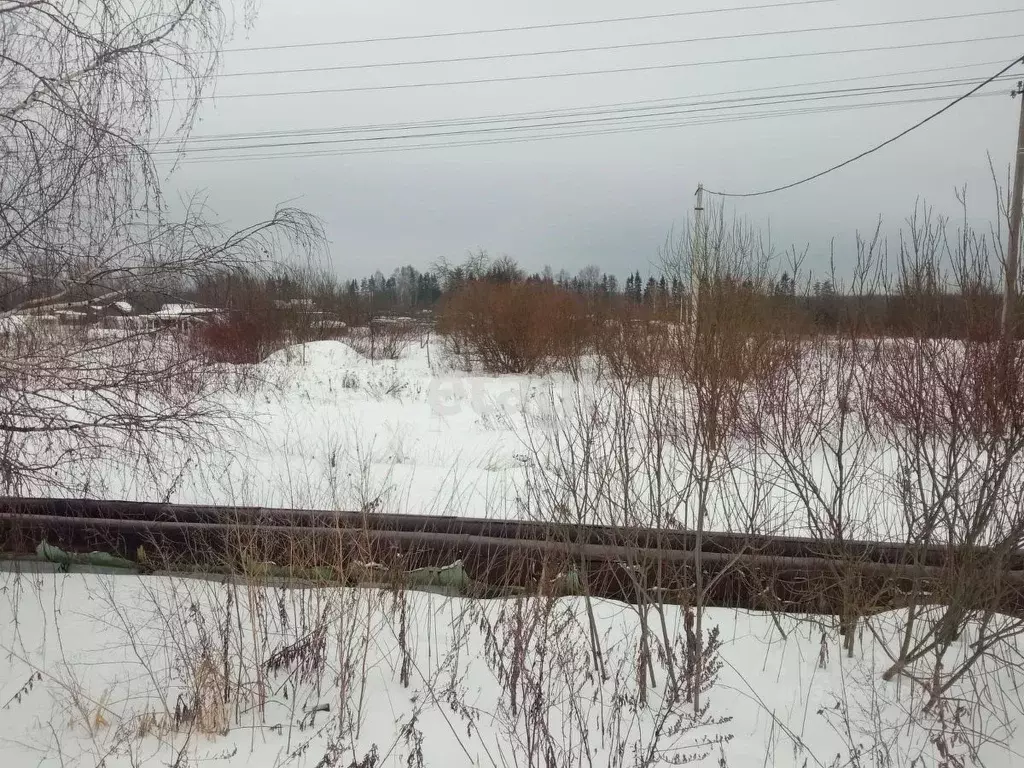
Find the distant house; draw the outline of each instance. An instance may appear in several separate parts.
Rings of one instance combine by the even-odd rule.
[[[62,325],[85,325],[90,323],[90,316],[88,312],[82,309],[59,309],[51,313],[57,318],[57,322]]]
[[[27,323],[29,328],[52,327],[57,325],[61,322],[58,317],[51,313],[44,313],[40,314],[33,313],[21,316]]]
[[[306,312],[312,312],[315,308],[315,303],[313,299],[309,298],[291,298],[293,299],[282,300],[278,299],[273,302],[275,308],[279,310],[292,310]]]
[[[0,316],[0,334],[6,341],[13,337],[28,334],[42,329],[53,328],[58,325],[77,324],[83,321],[76,315],[67,315],[61,316],[51,313],[37,313],[25,312]]]
[[[134,309],[131,303],[123,301],[119,301],[91,304],[88,309],[91,320],[102,327],[111,328],[128,328],[134,326]]]
[[[139,316],[144,330],[186,330],[193,327],[215,321],[225,316],[226,310],[218,308],[204,307],[189,303],[174,303],[163,305],[160,309],[148,315]]]
[[[125,301],[102,303],[96,302],[91,304],[77,303],[58,305],[45,311],[30,310],[0,318],[0,334],[9,336],[43,328],[59,326],[120,328],[131,327],[130,321],[134,319],[132,305]]]
[[[216,316],[223,314],[227,311],[221,308],[205,307],[190,303],[174,303],[172,304],[164,304],[160,309],[152,314],[157,317],[171,319],[177,319],[185,317],[192,318],[200,318],[211,319]]]

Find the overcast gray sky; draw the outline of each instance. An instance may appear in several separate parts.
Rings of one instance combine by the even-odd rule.
[[[194,148],[239,145],[239,150],[189,154],[170,185],[183,191],[205,190],[215,212],[234,225],[266,216],[279,201],[293,201],[325,220],[337,274],[351,277],[410,263],[424,268],[439,257],[460,258],[471,248],[510,254],[531,271],[546,264],[574,271],[590,263],[617,274],[652,268],[667,232],[691,212],[695,185],[736,192],[772,187],[814,173],[891,136],[942,105],[943,100],[842,110],[838,106],[913,99],[952,99],[1024,52],[1024,12],[952,20],[477,61],[243,76],[254,71],[365,65],[737,35],[1017,9],[1011,2],[840,0],[727,13],[438,38],[265,50],[274,46],[547,24],[717,8],[715,1],[628,3],[605,0],[521,0],[515,4],[457,0],[263,0],[256,24],[229,44],[258,50],[227,52],[215,95],[201,110]],[[1009,97],[1010,83],[1001,81],[891,147],[840,171],[788,192],[734,202],[733,209],[770,229],[777,246],[810,245],[811,267],[824,268],[830,238],[837,237],[844,257],[856,229],[871,229],[879,215],[894,228],[923,196],[942,212],[956,213],[955,187],[967,184],[975,218],[986,221],[995,211],[986,152],[1004,177],[1012,156],[1019,103]],[[595,107],[601,111],[564,120],[611,119],[606,122],[543,129],[550,133],[630,127],[651,119],[674,124],[660,129],[511,143],[501,140],[544,132],[503,132],[510,122],[397,129],[392,124]],[[683,114],[679,104],[808,92],[809,102],[750,106]],[[686,63],[695,66],[461,85],[351,89],[457,80],[502,78]],[[953,81],[964,82],[926,90],[822,99],[822,90]],[[392,125],[376,133],[295,135],[296,130]],[[624,109],[649,110],[654,99],[668,114],[623,123]],[[831,111],[739,120],[737,115],[809,108]],[[795,54],[893,46],[897,50],[768,59]],[[336,143],[292,147],[255,145],[328,140]],[[363,151],[427,143],[435,147],[403,151]],[[269,132],[279,135],[228,140],[220,135]],[[769,4],[771,0],[730,0],[729,7]],[[479,129],[452,138],[417,135]],[[323,89],[350,89],[342,93],[296,94]],[[229,162],[218,159],[232,153],[250,158]],[[947,45],[920,44],[1002,37]],[[756,60],[724,64],[706,62],[741,58]],[[445,146],[456,142],[491,142],[474,146]]]

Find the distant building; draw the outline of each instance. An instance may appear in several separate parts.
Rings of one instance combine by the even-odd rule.
[[[218,308],[204,307],[189,303],[164,304],[159,310],[148,315],[139,316],[141,327],[145,330],[175,330],[182,331],[220,319],[226,315],[226,310]]]
[[[88,309],[90,320],[101,327],[110,328],[129,328],[134,327],[134,309],[131,303],[122,300],[113,302],[95,303],[91,304]]]
[[[82,309],[60,309],[54,311],[52,314],[57,317],[59,325],[85,325],[90,323],[90,314],[86,311]]]
[[[305,312],[312,312],[315,308],[315,303],[313,299],[309,298],[291,298],[293,299],[282,300],[278,299],[273,302],[275,308],[281,310],[299,310]]]

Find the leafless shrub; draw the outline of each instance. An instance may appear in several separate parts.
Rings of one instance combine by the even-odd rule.
[[[0,319],[10,328],[33,317],[138,295],[175,295],[212,269],[230,270],[316,249],[321,239],[318,222],[298,211],[281,208],[270,220],[226,233],[213,222],[200,199],[187,200],[183,216],[173,221],[162,203],[156,152],[172,158],[186,135],[216,66],[227,27],[219,4],[169,0],[142,7],[116,2],[93,7],[47,1],[5,4],[0,10],[0,231]],[[129,328],[117,333],[78,332],[10,334],[0,358],[6,396],[0,410],[4,489],[8,492],[28,487],[74,487],[79,493],[87,483],[66,473],[90,454],[115,447],[126,461],[158,461],[159,451],[139,452],[139,443],[163,432],[185,443],[213,413],[202,387],[185,392],[178,379],[200,379],[200,362],[187,346],[158,343]],[[161,110],[163,97],[175,96],[173,115]],[[182,126],[177,132],[159,133],[167,124]]]
[[[366,327],[351,329],[345,341],[368,360],[397,360],[403,355],[421,332],[417,324],[411,320],[403,318],[375,318]]]
[[[228,310],[221,333],[212,333],[208,344],[229,357],[237,355],[250,360],[286,345],[343,337],[349,327],[341,319],[332,302],[341,290],[332,278],[311,269],[286,264],[267,269],[236,269],[232,271],[219,270],[203,276],[197,282],[193,292],[201,305]],[[240,349],[241,353],[233,353],[232,349]]]
[[[603,329],[597,338],[596,347],[610,375],[628,381],[647,378],[667,373],[674,363],[674,345],[682,329],[659,318],[647,307],[625,304],[615,308],[603,318]]]
[[[654,323],[624,323],[602,343],[601,365],[592,380],[577,383],[570,393],[553,391],[527,422],[525,440],[531,453],[521,500],[530,515],[572,523],[596,522],[694,530],[697,538],[691,586],[676,598],[694,607],[694,626],[699,629],[702,603],[723,573],[707,582],[700,560],[702,531],[711,526],[751,532],[810,532],[833,564],[817,575],[823,597],[835,602],[847,656],[854,655],[857,637],[870,632],[892,657],[882,679],[906,677],[924,693],[907,716],[924,728],[938,728],[951,755],[951,739],[967,740],[978,715],[959,710],[948,697],[996,656],[1003,658],[1020,636],[1020,619],[1003,614],[1018,599],[1008,570],[1023,542],[1020,451],[1019,354],[993,344],[988,311],[967,312],[969,331],[957,340],[936,338],[931,321],[910,324],[919,331],[894,340],[873,337],[872,315],[856,311],[884,286],[885,249],[878,237],[858,242],[858,257],[840,335],[823,335],[800,323],[771,322],[771,275],[748,231],[727,229],[716,217],[677,248],[680,272],[693,271],[695,309],[684,323],[656,333]],[[939,282],[946,295],[988,295],[990,288],[981,278],[991,245],[968,231],[948,240],[939,232],[917,232],[907,240],[920,249],[899,259],[904,268],[941,277],[941,259],[952,261],[954,281]],[[838,555],[850,540],[866,536],[904,543],[905,560],[897,565],[919,575],[883,583],[863,578],[862,563]],[[653,645],[667,637],[664,606],[642,594],[643,585],[662,578],[628,566],[623,568],[636,583],[635,604],[643,626],[649,614],[664,628],[640,635],[639,659],[649,659]],[[772,570],[738,574],[771,610]],[[596,670],[605,656],[592,634],[586,643]],[[926,569],[924,557],[939,545],[949,556]],[[941,224],[925,218],[912,220],[913,226],[934,227]],[[896,281],[906,289],[916,281],[904,273]],[[875,618],[880,606],[901,609]],[[908,296],[903,307],[926,306]]]
[[[493,373],[532,373],[548,370],[560,362],[568,369],[578,371],[578,362],[591,344],[593,320],[580,298],[552,285],[521,282],[492,282],[476,280],[467,283],[446,299],[438,315],[437,328],[447,341],[450,355],[463,360],[463,367],[479,364],[485,371]]]
[[[552,390],[536,412],[527,411],[524,439],[531,457],[521,498],[528,515],[575,524],[595,523],[669,531],[681,528],[697,531],[693,563],[685,565],[682,590],[672,598],[693,609],[692,644],[698,658],[706,635],[702,623],[704,600],[715,583],[705,583],[700,540],[708,526],[728,524],[721,511],[754,502],[736,499],[730,487],[742,473],[743,406],[757,382],[771,377],[787,350],[764,321],[763,287],[769,282],[770,251],[760,249],[753,235],[742,227],[727,229],[720,215],[712,220],[710,233],[674,244],[676,262],[696,262],[701,289],[699,311],[688,325],[672,323],[638,312],[612,316],[599,343],[600,361],[592,379],[575,382],[568,392]],[[639,616],[639,657],[648,667],[658,642],[665,648],[673,647],[663,595],[650,592],[650,585],[666,584],[661,562],[653,566],[628,561],[622,564],[624,585]],[[668,675],[683,686],[687,665],[676,666],[667,655]],[[701,711],[699,686],[691,686],[693,711]],[[602,664],[594,637],[589,643],[596,667]]]
[[[705,693],[713,688],[719,671],[717,628],[708,633],[702,657],[698,660],[692,631],[678,633],[669,645],[657,648],[657,662],[638,657],[635,642],[603,642],[606,652],[602,669],[596,669],[578,652],[590,630],[580,623],[574,610],[546,595],[512,602],[492,616],[481,610],[477,620],[485,635],[485,658],[501,690],[497,710],[493,714],[510,749],[520,763],[549,766],[590,766],[599,755],[611,766],[649,767],[662,763],[689,764],[703,761],[713,749],[731,738],[719,731],[730,719],[712,716],[707,705],[695,712],[687,704],[695,699],[694,683]],[[666,658],[673,657],[678,668],[692,670],[693,675],[674,677]],[[655,685],[651,678],[656,667],[667,675]]]
[[[878,355],[870,388],[871,399],[894,469],[888,481],[893,505],[899,512],[898,533],[913,564],[926,546],[950,547],[950,555],[940,574],[920,579],[908,596],[906,623],[900,629],[901,641],[883,678],[906,677],[927,692],[923,712],[941,706],[949,689],[1007,642],[1012,642],[1024,629],[1019,618],[1002,614],[1017,589],[1008,583],[1007,572],[1024,542],[1024,405],[1019,386],[1022,364],[1019,343],[1005,347],[990,341],[996,334],[982,329],[962,340],[930,339],[925,323],[914,323],[915,335],[887,341]],[[901,245],[901,283],[911,283],[908,271],[942,275],[943,264],[959,265],[945,289],[969,296],[976,284],[964,278],[983,273],[988,259],[985,240],[965,231],[948,246],[945,222],[924,218],[912,219],[911,246]],[[971,634],[970,652],[961,655],[956,649],[960,636]]]
[[[865,594],[856,575],[858,564],[842,557],[842,545],[852,539],[884,536],[887,532],[874,527],[871,512],[883,501],[874,484],[876,463],[879,459],[877,440],[870,428],[874,415],[866,390],[880,343],[868,319],[855,311],[864,298],[881,289],[884,258],[877,231],[871,240],[857,239],[857,259],[846,298],[852,310],[836,334],[821,326],[777,325],[775,343],[785,350],[768,376],[758,377],[744,408],[752,451],[750,471],[755,476],[785,479],[771,483],[778,489],[773,500],[786,512],[777,519],[782,531],[811,536],[820,542],[821,551],[836,559],[827,579],[842,590],[840,626],[848,654],[853,656],[858,614],[869,607],[874,596]],[[844,288],[834,276],[828,282],[839,292]],[[793,275],[799,274],[799,260],[794,258]]]
[[[0,377],[4,382],[0,410],[3,414],[4,451],[0,462],[6,492],[39,488],[77,488],[77,482],[88,482],[89,477],[76,477],[72,470],[87,459],[104,458],[128,462],[144,460],[160,461],[159,440],[180,440],[195,446],[207,441],[206,428],[216,422],[228,423],[211,397],[224,384],[189,347],[171,338],[138,335],[111,338],[97,337],[86,330],[56,338],[45,335],[20,336],[8,343],[0,359]]]
[[[233,313],[224,319],[202,325],[192,333],[192,338],[212,361],[237,365],[259,363],[270,354],[285,345],[288,336],[284,325],[271,314]]]
[[[839,336],[802,335],[793,345],[798,354],[757,387],[750,408],[763,470],[781,474],[795,514],[790,521],[822,542],[822,551],[839,553],[851,539],[868,538],[900,544],[906,578],[877,588],[864,583],[857,560],[838,558],[829,577],[841,592],[840,626],[848,656],[854,656],[857,637],[869,632],[889,658],[879,673],[884,681],[899,681],[908,726],[929,733],[940,765],[966,765],[974,760],[991,727],[980,722],[1000,707],[984,689],[992,665],[1005,665],[1024,628],[1016,616],[1006,614],[1016,603],[1012,558],[1021,545],[1022,448],[1019,349],[995,344],[997,316],[989,255],[997,246],[965,224],[951,237],[948,223],[921,209],[908,222],[909,229],[900,240],[891,286],[884,273],[887,255],[879,237],[858,241],[858,259],[847,300],[849,306],[867,306],[873,293],[890,291],[900,312],[899,337],[880,338],[868,315],[850,317]],[[978,700],[967,706],[953,691],[976,688]],[[880,605],[901,609],[872,617]]]

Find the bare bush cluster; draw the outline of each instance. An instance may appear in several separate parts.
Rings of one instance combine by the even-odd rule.
[[[289,345],[342,337],[348,333],[347,325],[332,312],[322,311],[310,296],[311,286],[307,283],[293,283],[293,291],[302,293],[300,297],[282,299],[263,281],[250,279],[213,305],[223,310],[214,320],[200,325],[190,334],[198,352],[216,363],[245,364],[259,363],[272,353]],[[206,290],[196,292],[202,295],[209,292],[209,285]]]
[[[547,370],[560,362],[573,364],[590,349],[594,320],[581,298],[552,285],[522,282],[494,282],[473,279],[444,301],[437,320],[438,332],[444,335],[450,354],[466,367],[479,365],[483,370],[494,373],[533,373]]]
[[[399,360],[410,346],[422,336],[424,330],[419,324],[408,318],[381,317],[372,319],[366,326],[351,329],[346,338],[346,342],[354,349],[369,360]]]
[[[675,323],[649,317],[618,318],[605,326],[593,375],[528,407],[525,435],[529,459],[520,498],[523,513],[543,519],[695,532],[690,588],[677,598],[694,610],[697,628],[711,589],[731,579],[764,610],[786,612],[787,600],[771,573],[734,564],[707,577],[700,543],[707,530],[812,536],[831,558],[819,574],[821,602],[834,611],[847,655],[854,655],[858,638],[869,632],[891,658],[879,677],[911,685],[907,719],[949,744],[950,711],[961,719],[957,737],[970,753],[985,737],[967,732],[994,702],[986,695],[962,712],[951,691],[968,681],[982,681],[991,664],[1003,663],[1021,639],[1019,555],[1024,527],[1024,403],[1020,396],[1020,344],[998,343],[998,313],[969,312],[971,332],[957,339],[935,337],[934,305],[976,306],[975,297],[994,293],[988,255],[996,248],[988,238],[924,214],[910,220],[911,229],[893,260],[879,237],[858,241],[858,256],[846,299],[850,311],[839,333],[823,333],[784,311],[791,301],[773,294],[775,258],[750,229],[726,226],[720,210],[674,243],[665,264],[691,288],[690,304]],[[859,538],[900,544],[902,576],[875,580],[862,562],[838,554]],[[903,292],[904,336],[881,337],[870,298],[888,291]],[[791,253],[793,275],[801,259]],[[883,269],[895,263],[894,279]],[[658,616],[657,600],[646,609]]]
[[[211,361],[220,363],[239,364],[257,364],[271,353],[284,346],[289,339],[284,325],[272,313],[255,314],[234,313],[222,320],[206,324],[195,330],[193,337],[195,342]]]

